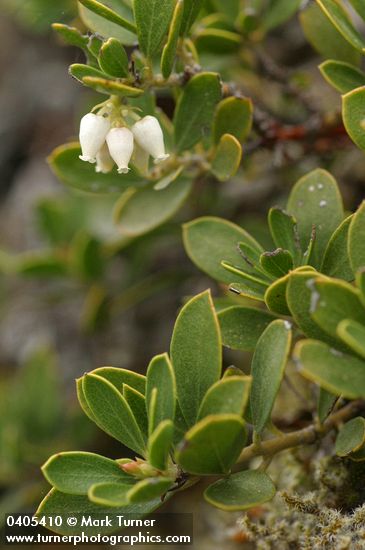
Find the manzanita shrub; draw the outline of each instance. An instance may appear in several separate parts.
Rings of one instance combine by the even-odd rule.
[[[188,300],[179,313],[172,336],[170,351],[152,359],[144,376],[123,368],[99,367],[77,380],[77,395],[84,413],[101,429],[130,450],[133,457],[112,459],[88,452],[65,452],[52,456],[43,467],[44,475],[53,487],[40,505],[37,515],[117,512],[147,514],[206,475],[219,477],[204,490],[204,498],[215,507],[229,511],[250,509],[273,499],[277,490],[268,465],[281,451],[316,444],[325,454],[356,462],[365,459],[365,427],[363,401],[365,397],[365,210],[362,204],[353,216],[345,212],[337,183],[328,171],[317,169],[303,176],[293,187],[285,209],[274,206],[267,215],[272,245],[267,251],[248,231],[226,220],[208,215],[186,223],[182,231],[186,252],[199,269],[233,292],[235,306],[216,307],[208,290]],[[81,118],[79,142],[65,144],[52,152],[49,161],[58,178],[73,189],[111,196],[120,237],[133,240],[163,224],[186,202],[194,186],[205,176],[225,182],[241,171],[242,147],[252,130],[253,106],[234,83],[225,81],[221,74],[202,68],[205,52],[240,52],[249,41],[257,42],[300,9],[300,23],[309,41],[323,56],[334,58],[319,67],[327,80],[344,94],[343,118],[347,132],[360,148],[364,148],[364,76],[358,67],[365,40],[351,21],[344,2],[337,0],[298,1],[142,0],[79,0],[79,13],[90,34],[63,24],[52,25],[66,42],[83,50],[86,62],[71,65],[70,74],[82,84],[106,96]],[[280,433],[272,416],[287,368],[293,361],[316,400],[315,412],[308,404],[306,427]],[[253,353],[249,376],[234,366],[223,369],[223,347]],[[99,249],[89,239],[82,241],[84,251],[93,262]],[[348,0],[361,18],[365,17],[361,1]],[[155,100],[159,89],[169,106],[163,111]],[[272,133],[251,145],[252,150],[273,138]],[[51,527],[72,534],[77,527]],[[327,435],[337,433],[336,441],[329,445]]]
[[[332,453],[355,460],[363,460],[365,444],[365,426],[363,417],[357,415],[361,409],[360,400],[365,397],[365,259],[361,236],[365,231],[364,205],[353,215],[346,218],[337,184],[327,171],[317,170],[302,178],[294,187],[288,201],[288,212],[275,208],[269,211],[269,226],[277,248],[267,252],[244,230],[228,222],[214,218],[199,219],[185,226],[185,241],[189,254],[200,267],[223,283],[229,283],[234,292],[265,303],[267,309],[236,305],[216,312],[209,291],[190,299],[179,313],[172,336],[170,353],[153,357],[144,376],[121,368],[101,367],[77,380],[78,397],[85,414],[102,429],[136,454],[136,459],[122,458],[115,460],[84,452],[60,453],[50,458],[43,467],[44,475],[53,487],[40,506],[38,514],[47,516],[60,510],[76,513],[114,509],[148,514],[176,492],[187,488],[204,476],[222,476],[204,491],[204,498],[214,506],[226,510],[245,510],[272,499],[276,491],[274,483],[265,471],[271,459],[280,451],[305,444],[311,444],[342,424]],[[272,411],[292,350],[293,336],[295,345],[293,355],[301,374],[321,389],[313,422],[303,429],[272,437]],[[254,351],[250,377],[231,366],[222,373],[222,343],[235,349]],[[264,458],[258,468],[247,468],[256,456]]]

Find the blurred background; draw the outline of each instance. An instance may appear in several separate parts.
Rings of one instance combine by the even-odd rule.
[[[289,190],[298,177],[317,166],[329,169],[340,181],[346,208],[353,209],[365,194],[365,158],[347,138],[339,116],[340,98],[323,80],[317,68],[320,58],[308,43],[296,17],[238,52],[207,53],[201,43],[201,63],[204,68],[221,71],[226,81],[232,81],[255,102],[254,133],[246,147],[243,168],[233,180],[223,185],[207,179],[198,182],[187,206],[170,222],[142,238],[127,242],[121,238],[111,220],[113,197],[79,194],[63,186],[49,168],[46,158],[56,146],[77,138],[79,119],[99,98],[68,76],[68,65],[83,61],[83,53],[65,45],[50,29],[51,22],[66,22],[81,27],[75,0],[0,0],[0,30],[3,46],[0,50],[0,479],[0,522],[4,513],[34,509],[48,489],[39,468],[49,455],[60,450],[88,450],[116,458],[125,455],[116,443],[91,425],[77,405],[74,380],[86,371],[108,364],[144,372],[151,357],[168,349],[175,316],[185,298],[211,286],[218,305],[234,300],[196,269],[187,258],[181,242],[181,223],[201,215],[219,215],[241,224],[270,249],[271,244],[266,229],[266,208],[284,204]],[[200,499],[202,485],[185,493],[164,511],[195,511],[198,548],[236,548],[243,543],[231,528],[237,516],[213,510]],[[84,271],[74,259],[85,244],[91,242],[98,254],[102,249],[103,265]],[[225,363],[248,369],[250,356],[226,351]],[[170,117],[174,104],[163,91],[158,103]],[[73,268],[66,275],[57,262],[67,254],[74,261]],[[300,418],[300,403],[291,412]],[[298,137],[304,126],[306,133]]]

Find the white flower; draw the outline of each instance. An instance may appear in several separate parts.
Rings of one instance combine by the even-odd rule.
[[[158,120],[152,116],[147,116],[135,123],[132,129],[133,134],[138,144],[155,159],[155,163],[161,162],[167,159],[170,156],[165,152],[164,139],[162,130]]]
[[[106,139],[111,157],[114,160],[118,167],[118,173],[123,174],[127,173],[129,169],[128,165],[132,156],[134,145],[134,140],[132,132],[127,127],[122,127],[120,128],[112,128],[108,133]]]
[[[82,153],[79,158],[84,161],[92,163],[96,163],[96,155],[104,143],[108,132],[110,128],[110,121],[102,116],[89,113],[81,119],[79,137]]]
[[[96,166],[95,171],[98,173],[103,173],[105,174],[110,172],[113,168],[114,162],[110,155],[108,147],[105,142],[98,152],[96,156]]]

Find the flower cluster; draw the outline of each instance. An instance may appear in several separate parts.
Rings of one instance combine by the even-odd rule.
[[[133,155],[140,160],[144,158],[146,164],[150,155],[156,163],[162,162],[169,157],[165,150],[163,133],[158,119],[152,116],[147,116],[137,121],[130,129],[119,122],[112,124],[108,115],[104,116],[100,114],[89,113],[81,119],[79,139],[82,151],[81,160],[92,163],[96,163],[96,172],[109,173],[116,163],[120,175],[129,172],[129,164]]]

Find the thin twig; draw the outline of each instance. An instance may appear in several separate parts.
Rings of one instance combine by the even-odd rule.
[[[313,444],[317,439],[321,438],[338,425],[354,416],[364,405],[364,400],[358,400],[352,402],[345,406],[337,412],[333,414],[319,427],[313,424],[305,428],[276,438],[261,442],[260,445],[254,443],[244,449],[239,458],[238,463],[243,463],[248,461],[257,456],[268,456],[276,454],[284,450],[299,446],[306,444]]]

